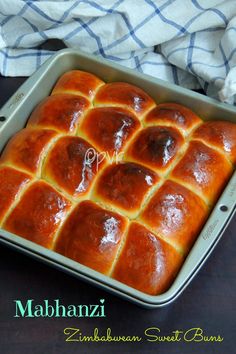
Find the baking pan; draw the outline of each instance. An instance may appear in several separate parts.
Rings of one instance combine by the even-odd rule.
[[[199,94],[169,83],[136,72],[105,60],[77,51],[69,49],[65,49],[58,52],[46,62],[26,81],[0,110],[0,151],[11,136],[24,127],[31,112],[42,99],[49,95],[58,78],[67,71],[74,69],[79,69],[94,73],[106,82],[123,81],[139,86],[147,92],[158,103],[170,101],[186,105],[198,114],[203,120],[222,119],[236,122],[236,109]],[[0,242],[12,247],[59,269],[109,291],[135,303],[148,308],[153,308],[166,305],[176,299],[201,267],[216,245],[236,210],[236,173],[235,171],[228,184],[215,206],[176,278],[169,290],[160,295],[154,296],[145,294],[65,257],[4,230],[0,228]]]

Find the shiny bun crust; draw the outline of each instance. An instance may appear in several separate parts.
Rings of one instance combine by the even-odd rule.
[[[76,70],[61,75],[50,96],[45,98],[33,111],[26,126],[9,140],[0,158],[0,227],[37,244],[52,250],[81,264],[149,295],[161,294],[170,287],[203,226],[213,206],[233,172],[236,161],[236,125],[227,121],[204,121],[188,108],[172,102],[157,104],[146,92],[132,84],[123,82],[106,83],[92,73]]]

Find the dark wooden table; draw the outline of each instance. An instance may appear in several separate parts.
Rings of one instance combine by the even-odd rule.
[[[166,307],[154,310],[145,310],[73,278],[3,246],[0,244],[0,354],[57,354],[64,353],[129,354],[134,353],[147,354],[151,353],[172,354],[231,354],[236,353],[236,276],[236,217],[231,222],[215,250],[205,265],[181,296],[172,304]],[[196,327],[201,327],[206,335],[221,335],[225,339],[221,342],[149,342],[145,340],[139,343],[89,343],[83,342],[66,343],[63,332],[65,327],[73,327],[80,328],[84,335],[91,335],[96,326],[102,334],[110,326],[114,335],[137,335],[142,336],[146,328],[157,327],[161,329],[162,334],[170,334],[175,330],[185,330]],[[15,310],[14,299],[24,300],[33,299],[40,304],[45,299],[51,300],[60,299],[65,305],[72,304],[90,304],[97,303],[101,297],[106,300],[106,318],[58,318],[14,318]],[[7,100],[24,80],[23,78],[0,78],[0,106]]]

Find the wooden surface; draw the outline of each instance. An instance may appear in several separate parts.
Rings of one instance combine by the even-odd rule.
[[[222,354],[235,353],[236,337],[236,259],[235,255],[236,237],[236,217],[234,217],[210,258],[181,296],[172,304],[166,307],[154,310],[145,310],[65,274],[40,263],[4,246],[0,245],[0,354],[59,354],[63,353],[129,354],[134,353],[147,354],[151,353],[172,354]],[[84,335],[91,335],[96,326],[102,334],[110,326],[114,335],[137,335],[142,336],[146,328],[153,327],[159,327],[163,335],[167,335],[176,330],[186,330],[196,327],[201,327],[207,336],[220,334],[224,339],[222,343],[202,342],[149,342],[145,340],[140,343],[90,343],[82,342],[66,343],[63,332],[65,327],[73,327],[80,328]],[[33,299],[40,304],[45,299],[51,300],[58,299],[64,304],[97,304],[100,298],[105,298],[105,306],[106,318],[61,318],[57,319],[49,318],[14,318],[15,310],[14,299],[24,300]],[[24,79],[18,78],[0,78],[0,107],[11,96]]]

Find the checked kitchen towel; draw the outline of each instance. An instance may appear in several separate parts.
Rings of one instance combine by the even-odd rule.
[[[236,104],[236,0],[97,0],[72,1],[54,0],[31,1],[15,0],[0,0],[0,73],[5,76],[27,76],[34,72],[54,52],[37,48],[41,44],[50,39],[61,39],[67,47],[78,48],[83,51],[95,54],[129,67],[159,78],[170,81],[191,89],[197,89],[202,88],[208,95],[232,104]]]

